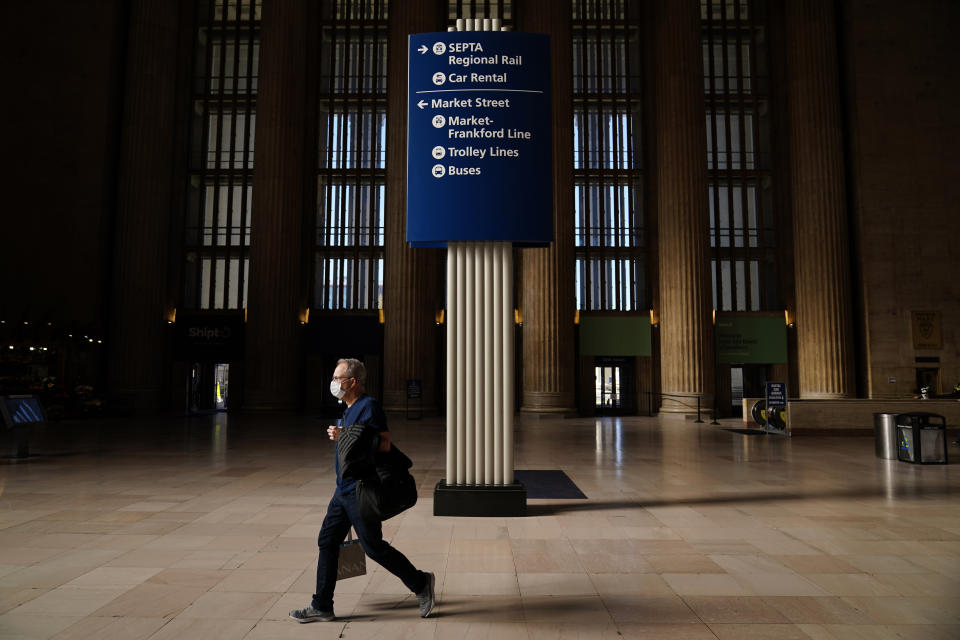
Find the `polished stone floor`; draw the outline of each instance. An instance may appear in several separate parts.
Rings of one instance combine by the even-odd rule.
[[[336,598],[337,622],[300,625],[286,617],[290,609],[306,605],[313,590],[316,535],[334,484],[332,446],[324,437],[324,420],[222,414],[189,419],[146,419],[60,424],[36,435],[30,459],[0,463],[0,638],[192,639],[375,638],[495,639],[614,638],[737,639],[960,639],[960,465],[917,466],[874,458],[872,437],[778,437],[739,435],[714,426],[657,418],[521,420],[517,431],[516,466],[521,469],[562,469],[588,497],[584,500],[530,500],[526,519],[432,517],[432,489],[443,473],[443,435],[439,420],[391,421],[394,440],[414,461],[422,498],[412,510],[384,524],[385,535],[421,568],[436,572],[439,603],[432,618],[419,619],[415,599],[395,578],[370,562],[368,575],[340,582]],[[960,461],[960,447],[949,450]]]

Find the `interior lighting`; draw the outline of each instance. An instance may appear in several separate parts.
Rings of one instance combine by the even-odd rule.
[[[649,311],[650,318],[650,322],[651,326],[656,327],[659,325],[659,318],[658,314],[655,309],[651,308]]]

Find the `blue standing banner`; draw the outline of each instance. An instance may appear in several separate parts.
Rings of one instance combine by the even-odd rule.
[[[519,246],[545,246],[553,240],[552,161],[549,36],[511,32],[442,32],[409,35],[408,62],[407,241],[413,246],[445,246],[448,241],[510,241]]]
[[[765,428],[767,432],[789,435],[787,408],[787,396],[786,383],[782,382],[766,382],[765,387],[766,419],[766,423]]]

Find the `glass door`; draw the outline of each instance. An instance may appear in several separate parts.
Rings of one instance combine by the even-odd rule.
[[[621,393],[622,375],[620,366],[595,366],[596,392],[596,408],[598,413],[617,411],[621,409]]]

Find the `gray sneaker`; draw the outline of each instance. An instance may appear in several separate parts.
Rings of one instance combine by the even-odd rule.
[[[289,616],[293,619],[300,623],[306,623],[318,621],[333,621],[335,618],[333,611],[321,611],[314,609],[311,605],[303,609],[298,609],[290,611]]]
[[[433,609],[435,604],[435,597],[434,593],[435,581],[435,575],[431,572],[425,572],[427,580],[424,588],[417,596],[419,601],[420,617],[427,618]]]

